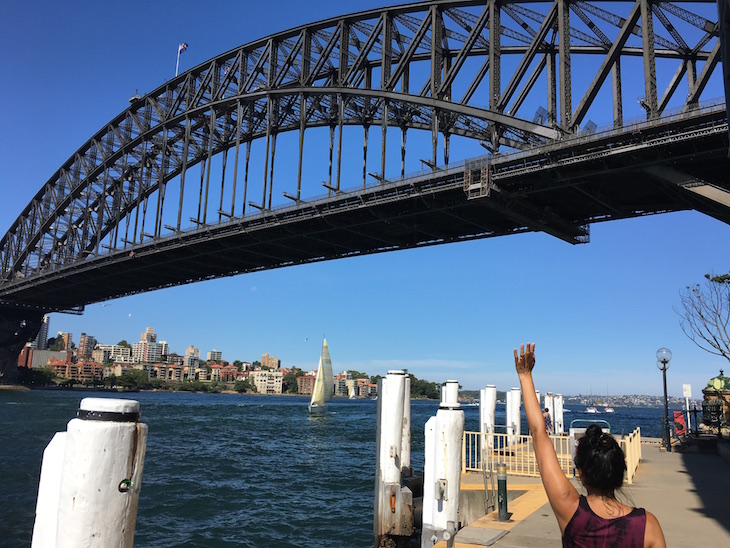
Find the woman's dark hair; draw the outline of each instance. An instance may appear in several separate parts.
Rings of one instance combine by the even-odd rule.
[[[609,496],[621,487],[626,467],[624,453],[614,438],[609,434],[604,433],[598,425],[592,424],[587,429],[584,437],[580,438],[577,446],[575,458],[575,467],[581,470],[581,481],[587,488],[591,488]]]

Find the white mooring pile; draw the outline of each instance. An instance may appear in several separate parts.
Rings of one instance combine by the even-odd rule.
[[[56,433],[44,451],[31,548],[75,548],[97,546],[132,547],[147,437],[147,425],[139,422],[139,402],[131,400],[98,398],[86,398],[81,401],[77,417],[68,422],[67,431]]]

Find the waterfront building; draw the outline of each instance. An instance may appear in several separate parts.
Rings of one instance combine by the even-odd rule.
[[[194,380],[201,381],[208,381],[210,380],[210,376],[208,372],[207,368],[201,368],[197,367],[194,371]]]
[[[64,348],[65,350],[69,350],[71,349],[72,337],[72,333],[68,333],[60,331],[58,331],[56,339],[58,340],[59,339],[63,340]]]
[[[43,368],[47,367],[50,360],[54,359],[58,361],[72,361],[73,355],[72,350],[55,351],[34,349],[27,344],[20,352],[17,363],[18,367],[26,367],[34,369]]]
[[[78,350],[78,355],[81,359],[81,357],[91,357],[97,342],[95,338],[92,336],[82,332],[80,336]]]
[[[342,377],[339,375],[334,378],[334,392],[336,396],[348,397],[349,391],[347,383],[347,379]]]
[[[157,336],[154,332],[154,328],[147,327],[140,337],[140,341],[135,343],[132,348],[132,356],[134,361],[138,363],[153,363],[161,360],[162,356],[167,354],[169,350],[167,343],[164,341],[157,342]]]
[[[261,394],[282,394],[283,375],[280,371],[264,370],[257,371],[252,371],[249,378],[256,388],[257,392]]]
[[[359,378],[361,379],[356,379],[357,383],[355,392],[357,396],[366,397],[377,397],[377,384],[369,382],[369,379],[363,378]]]
[[[91,356],[93,361],[98,362],[96,363],[106,364],[112,361],[110,358],[111,356],[111,352],[109,348],[102,348],[100,347],[93,350]]]
[[[132,349],[125,346],[115,345],[106,345],[98,344],[94,352],[99,352],[96,356],[100,356],[104,359],[98,359],[92,351],[92,357],[99,363],[107,363],[111,362],[118,363],[133,363],[132,353]]]
[[[184,365],[190,367],[196,368],[199,364],[200,360],[200,350],[191,345],[186,349],[185,354]]]
[[[220,363],[222,359],[222,352],[214,348],[213,350],[208,352],[207,355],[207,361],[211,361],[215,362]]]
[[[308,374],[297,377],[297,393],[304,395],[311,395],[313,391],[314,384],[316,379],[316,375]]]
[[[221,366],[221,381],[226,382],[234,382],[239,372],[237,367],[229,364]]]
[[[348,378],[345,382],[347,389],[348,396],[351,392],[355,397],[360,396],[360,394],[358,390],[357,381],[356,379]]]
[[[105,372],[104,373],[105,378],[108,376],[115,375],[116,377],[120,377],[125,373],[132,370],[139,370],[146,371],[143,365],[139,364],[131,363],[115,363],[104,368]]]
[[[280,361],[275,356],[264,353],[261,358],[261,364],[262,368],[265,367],[269,367],[270,369],[277,370],[280,368]]]
[[[83,360],[77,363],[67,360],[59,360],[52,357],[49,361],[49,366],[57,376],[76,381],[90,383],[101,382],[104,376],[104,368],[99,364],[90,360]]]
[[[167,356],[167,360],[166,360],[168,364],[181,365],[185,365],[185,360],[184,356],[181,356],[175,353],[168,353]]]

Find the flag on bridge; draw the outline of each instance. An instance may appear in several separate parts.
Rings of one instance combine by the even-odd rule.
[[[177,77],[179,69],[179,62],[180,54],[185,51],[188,47],[187,43],[184,42],[179,44],[177,55],[176,67],[175,76]]]

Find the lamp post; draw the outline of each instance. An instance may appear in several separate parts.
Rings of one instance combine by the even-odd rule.
[[[672,357],[672,353],[669,349],[662,347],[656,352],[657,362],[657,367],[662,371],[663,375],[664,401],[664,425],[662,434],[663,442],[667,452],[671,452],[671,446],[669,432],[668,402],[667,389],[666,372],[669,366],[669,363]]]

